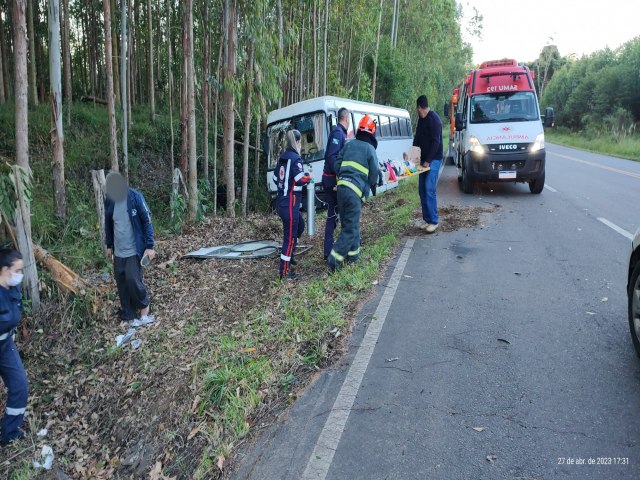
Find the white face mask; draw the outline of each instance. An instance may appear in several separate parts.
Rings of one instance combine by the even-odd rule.
[[[12,273],[11,277],[7,280],[7,285],[11,287],[14,287],[19,285],[23,282],[24,274],[20,273]]]

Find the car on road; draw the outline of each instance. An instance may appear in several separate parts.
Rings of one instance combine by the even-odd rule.
[[[628,316],[631,336],[633,344],[638,355],[640,358],[640,230],[638,230],[633,238],[628,271],[628,281],[627,285],[628,301]]]

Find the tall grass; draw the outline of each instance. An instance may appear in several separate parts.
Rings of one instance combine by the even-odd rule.
[[[619,138],[615,138],[611,135],[607,134],[588,132],[573,132],[567,129],[561,128],[551,130],[547,130],[545,134],[547,141],[570,147],[589,151],[633,160],[640,161],[640,134],[631,135]]]

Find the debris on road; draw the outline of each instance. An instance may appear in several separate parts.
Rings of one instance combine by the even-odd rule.
[[[492,454],[486,456],[487,461],[489,461],[491,463],[495,462],[497,460],[497,456]]]
[[[481,432],[485,430],[485,427],[472,427],[473,430],[477,432]]]
[[[608,298],[607,297],[603,297],[605,298],[601,298],[603,299],[601,300],[603,303],[608,301]]]
[[[399,357],[392,357],[394,358],[389,358],[385,359],[385,361],[391,363],[389,362],[393,362],[399,360]]]
[[[509,344],[511,343],[507,340],[502,338],[497,338],[497,341],[507,344]]]

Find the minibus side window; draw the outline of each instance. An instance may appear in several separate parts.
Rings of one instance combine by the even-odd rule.
[[[391,135],[394,137],[398,137],[401,135],[400,130],[399,121],[398,117],[391,117],[391,121],[390,125],[391,129]]]
[[[388,138],[392,136],[391,131],[391,129],[390,120],[388,116],[380,116],[380,127],[381,133],[383,138]]]

